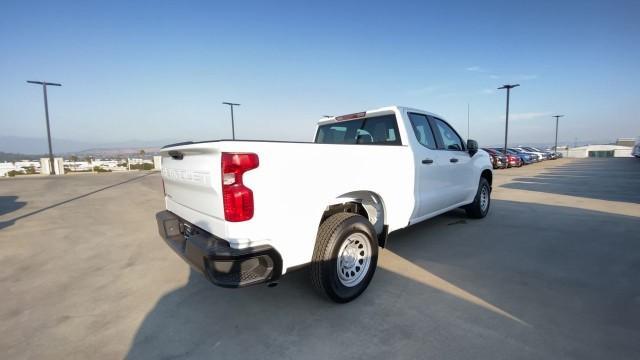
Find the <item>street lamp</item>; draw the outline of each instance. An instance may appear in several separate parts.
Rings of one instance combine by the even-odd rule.
[[[240,106],[240,104],[236,103],[227,102],[223,102],[222,104],[231,106],[230,107],[231,113],[232,131],[232,139],[235,140],[234,118],[234,106]]]
[[[557,152],[558,134],[558,128],[559,118],[565,116],[563,115],[554,115],[551,117],[555,117],[556,119],[556,127],[555,138],[555,142],[554,151]]]
[[[41,81],[27,81],[27,83],[34,84],[42,85],[44,97],[44,101],[46,121],[47,132],[48,142],[49,155],[50,165],[50,175],[55,175],[54,168],[54,160],[53,156],[50,129],[50,125],[48,109],[47,86],[61,86],[61,84]]]
[[[510,90],[513,88],[520,86],[519,84],[514,84],[512,85],[502,85],[504,86],[497,88],[500,89],[506,89],[507,91],[506,108],[506,113],[505,134],[505,138],[504,149],[505,157],[507,154],[507,144],[508,128],[509,112]]]

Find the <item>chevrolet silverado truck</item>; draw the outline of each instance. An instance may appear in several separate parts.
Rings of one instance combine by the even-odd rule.
[[[225,287],[242,287],[261,283],[274,284],[286,272],[309,264],[312,286],[335,302],[348,302],[359,296],[368,286],[376,269],[379,249],[384,247],[389,233],[462,206],[471,218],[484,218],[489,211],[492,179],[492,165],[488,154],[479,149],[475,140],[464,141],[442,117],[429,112],[403,107],[392,106],[373,110],[323,119],[318,122],[314,142],[241,141],[222,140],[173,144],[162,148],[162,176],[166,209],[156,215],[160,235],[173,250],[214,284]]]

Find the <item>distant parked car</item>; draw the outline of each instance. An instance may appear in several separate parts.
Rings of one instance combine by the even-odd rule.
[[[535,154],[524,152],[524,151],[513,148],[509,148],[506,150],[512,154],[520,157],[524,165],[530,164],[537,161],[537,158]]]
[[[636,157],[636,158],[640,158],[640,140],[638,140],[634,146],[632,150],[632,155]]]
[[[529,147],[532,149],[540,152],[544,154],[546,160],[553,160],[555,159],[554,154],[553,152],[549,150],[545,150],[540,148],[534,147]]]
[[[493,150],[495,150],[502,154],[506,156],[507,158],[508,167],[520,167],[524,164],[523,163],[522,159],[518,156],[508,152],[505,155],[504,149],[500,149],[496,148]]]
[[[521,147],[515,147],[515,149],[518,149],[522,151],[532,153],[538,156],[538,161],[546,160],[547,159],[547,155],[545,153],[538,150],[534,150],[533,148],[529,147],[519,146]]]
[[[494,169],[503,169],[508,167],[508,162],[507,157],[493,149],[487,148],[483,148],[483,150],[487,152],[489,154]]]
[[[546,149],[543,151],[549,154],[549,160],[554,160],[560,157],[560,153],[556,151],[554,151],[550,149]]]

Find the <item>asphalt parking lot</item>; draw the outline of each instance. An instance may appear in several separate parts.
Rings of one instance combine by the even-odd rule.
[[[155,213],[164,207],[159,173],[120,173],[0,180],[0,352],[2,358],[111,359],[117,358],[314,359],[552,359],[637,359],[640,352],[640,160],[630,159],[557,160],[495,172],[491,214],[484,220],[468,220],[462,211],[454,211],[390,235],[388,248],[382,252],[377,273],[365,294],[351,304],[339,305],[323,300],[313,292],[304,269],[286,275],[275,289],[262,286],[236,290],[214,287],[189,269],[156,235]]]

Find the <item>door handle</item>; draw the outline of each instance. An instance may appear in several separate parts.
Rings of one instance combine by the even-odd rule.
[[[427,159],[423,159],[422,162],[422,164],[432,164],[433,162],[433,160],[428,158]]]
[[[457,163],[458,161],[458,159],[456,158],[451,158],[450,161],[452,163]]]

